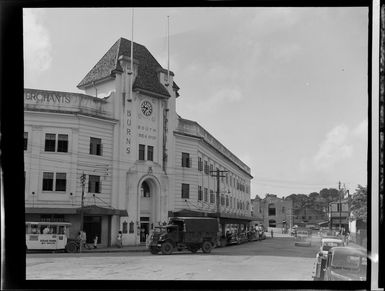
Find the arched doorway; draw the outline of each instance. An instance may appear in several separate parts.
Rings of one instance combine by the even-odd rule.
[[[143,178],[139,184],[139,189],[138,193],[139,203],[138,211],[139,221],[139,242],[143,244],[146,242],[146,239],[149,234],[150,230],[154,227],[154,223],[156,223],[159,219],[160,212],[159,207],[160,203],[159,199],[160,195],[160,186],[158,180],[153,176],[148,176]]]

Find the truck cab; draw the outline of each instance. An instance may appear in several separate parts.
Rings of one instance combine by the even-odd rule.
[[[218,225],[217,220],[213,218],[199,217],[172,217],[166,226],[155,227],[153,235],[150,238],[149,249],[152,254],[156,254],[160,252],[167,255],[172,253],[175,250],[181,251],[186,249],[194,253],[198,251],[201,248],[204,253],[210,253],[217,239]]]

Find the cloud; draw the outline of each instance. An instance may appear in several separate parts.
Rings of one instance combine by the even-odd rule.
[[[52,45],[48,31],[43,25],[41,20],[46,12],[42,9],[24,9],[23,12],[24,48],[24,56],[25,76],[31,76],[31,78],[35,78],[43,72],[49,69],[52,61],[51,50]]]
[[[199,107],[204,109],[208,111],[209,110],[211,110],[217,106],[222,104],[225,103],[235,103],[241,101],[243,98],[242,94],[239,90],[235,89],[229,89],[225,88],[227,89],[222,89],[218,91],[212,95],[206,100],[201,103]]]
[[[338,162],[347,158],[351,157],[353,153],[353,146],[346,143],[349,134],[349,130],[347,126],[343,125],[338,125],[330,131],[327,135],[325,140],[321,144],[318,151],[313,158],[313,163],[317,170],[325,170],[330,168]]]
[[[368,121],[369,120],[365,119],[353,130],[353,134],[355,137],[362,138],[366,140],[368,136]]]

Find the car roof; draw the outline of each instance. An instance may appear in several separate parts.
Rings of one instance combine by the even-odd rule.
[[[342,240],[343,239],[333,238],[322,238],[322,240],[320,241],[325,242],[341,242]]]
[[[331,249],[331,252],[335,253],[346,254],[358,255],[362,256],[366,256],[366,250],[362,248],[344,247],[335,247]]]

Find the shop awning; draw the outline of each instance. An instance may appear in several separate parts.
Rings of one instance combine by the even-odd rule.
[[[111,215],[128,216],[127,210],[123,210],[111,208],[107,208],[101,207],[94,205],[90,206],[87,206],[83,207],[83,214],[94,215]],[[81,209],[82,208],[77,208],[75,212],[80,213]]]
[[[248,223],[251,221],[255,220],[255,217],[245,216],[240,216],[232,214],[226,213],[220,213],[220,219],[221,223],[232,224],[244,223]],[[186,209],[182,209],[182,210],[175,212],[169,213],[169,216],[176,217],[208,217],[217,218],[217,213],[210,213],[197,211]]]
[[[76,214],[76,208],[57,208],[39,207],[32,207],[34,208],[28,207],[30,208],[25,208],[25,213],[28,214]]]
[[[26,208],[25,211],[26,214],[80,214],[80,212],[81,208],[53,208],[43,207],[37,208]],[[111,208],[106,208],[93,205],[91,206],[87,206],[83,207],[83,214],[94,215],[111,215],[128,216],[127,210],[123,210]]]

